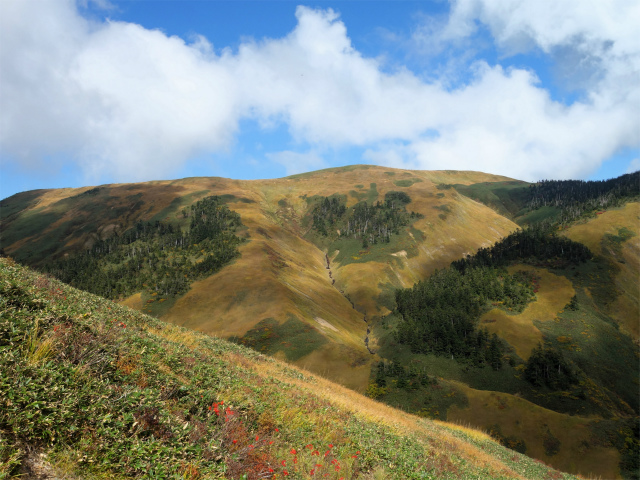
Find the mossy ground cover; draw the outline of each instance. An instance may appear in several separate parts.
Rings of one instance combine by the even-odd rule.
[[[2,259],[0,272],[0,477],[18,474],[26,467],[31,450],[43,454],[58,476],[80,476],[84,478],[227,478],[231,479],[298,478],[572,478],[531,460],[508,452],[485,437],[406,416],[243,347],[167,324],[100,298],[73,289]]]

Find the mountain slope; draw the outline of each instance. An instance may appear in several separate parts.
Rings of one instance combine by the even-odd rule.
[[[547,182],[537,185],[475,172],[420,172],[356,165],[273,180],[247,181],[207,178],[22,193],[0,202],[1,239],[4,252],[19,260],[46,269],[53,259],[72,258],[87,247],[120,238],[140,221],[185,233],[193,219],[190,206],[215,194],[243,223],[237,230],[239,255],[212,275],[201,275],[179,296],[166,295],[149,284],[120,302],[172,323],[222,337],[309,370],[389,404],[428,418],[460,421],[485,430],[502,443],[568,472],[612,477],[639,475],[637,461],[640,444],[638,380],[638,299],[640,259],[637,174],[605,182]],[[417,353],[395,335],[403,320],[396,302],[397,290],[410,287],[484,247],[485,251],[520,225],[557,221],[555,233],[587,245],[594,256],[575,263],[557,256],[516,258],[482,281],[499,285],[510,279],[514,296],[482,300],[466,342],[473,354],[457,356],[425,351]],[[200,262],[197,251],[144,254],[144,262]],[[530,371],[535,368],[566,372],[562,382],[533,382]],[[450,297],[454,306],[469,303],[469,289]],[[155,246],[133,242],[133,254]],[[418,337],[405,329],[404,341]],[[480,347],[468,344],[477,337]],[[381,217],[390,224],[380,226]]]
[[[406,415],[311,374],[240,346],[175,326],[67,286],[1,258],[0,271],[0,477],[44,471],[57,476],[75,475],[87,478],[314,478],[571,478],[501,446],[480,432]]]
[[[239,181],[216,178],[192,178],[174,181],[29,192],[2,201],[2,247],[6,254],[35,266],[131,228],[139,220],[184,223],[182,210],[205,196],[218,194],[242,219],[249,241],[239,246],[240,257],[214,276],[195,282],[184,296],[161,303],[159,298],[143,294],[124,300],[124,304],[156,314],[169,321],[208,333],[242,338],[263,320],[274,319],[279,325],[290,320],[320,336],[316,349],[302,357],[286,345],[274,353],[363,392],[369,377],[371,355],[364,342],[368,326],[362,319],[389,312],[376,298],[394,288],[410,285],[463,254],[491,244],[517,227],[510,220],[442,185],[502,181],[506,178],[471,172],[416,172],[366,166],[354,166],[315,172],[277,180]],[[306,218],[315,198],[338,194],[346,196],[346,205],[350,207],[364,199],[371,203],[383,199],[388,191],[404,191],[412,200],[408,207],[423,216],[385,250],[381,245],[362,250],[364,254],[376,258],[365,263],[353,261],[353,255],[321,248],[308,239],[311,228]],[[330,269],[326,269],[329,252]]]

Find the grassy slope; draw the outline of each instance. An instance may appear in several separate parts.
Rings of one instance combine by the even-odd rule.
[[[480,319],[480,326],[485,328],[491,333],[496,333],[514,347],[516,353],[522,360],[527,360],[533,348],[543,341],[543,335],[534,322],[547,322],[553,320],[556,316],[569,302],[575,293],[574,289],[570,281],[565,277],[554,274],[545,269],[538,268],[522,265],[517,265],[509,268],[510,273],[521,270],[533,271],[539,279],[539,289],[536,295],[536,300],[528,305],[522,313],[514,314],[499,308],[495,308],[484,314]]]
[[[631,345],[638,342],[638,298],[640,270],[638,214],[639,203],[630,203],[621,208],[607,211],[597,217],[569,227],[563,234],[586,245],[600,258],[576,269],[552,273],[544,269],[535,269],[541,278],[537,299],[520,314],[512,316],[496,308],[482,316],[481,324],[508,341],[524,360],[538,340],[546,340],[559,348],[595,381],[585,386],[591,402],[614,411],[624,411],[624,407],[612,392],[616,392],[626,402],[637,402],[637,350]],[[468,399],[469,406],[463,408],[453,405],[448,412],[448,420],[467,422],[479,428],[487,428],[493,424],[499,425],[502,435],[523,438],[528,448],[526,453],[567,471],[590,473],[608,478],[618,475],[619,454],[612,448],[602,448],[607,442],[597,429],[601,416],[572,417],[536,406],[525,400],[506,393],[473,390],[466,386],[460,386]],[[549,428],[560,441],[559,453],[551,458],[543,451],[544,428]],[[618,291],[618,296],[603,304],[593,300],[603,288],[609,293],[610,281]],[[634,235],[618,244],[607,240],[607,235],[617,236],[621,228],[625,228]],[[578,295],[580,309],[576,312],[565,310],[565,306],[574,294]],[[613,325],[619,325],[619,333]]]
[[[188,294],[174,304],[164,318],[178,324],[220,335],[242,335],[264,318],[274,318],[283,324],[290,314],[312,326],[330,341],[296,363],[361,391],[368,380],[370,356],[361,343],[367,328],[361,318],[384,315],[390,302],[383,300],[395,287],[408,286],[463,254],[491,244],[517,226],[452,189],[438,188],[441,184],[478,185],[509,180],[473,172],[415,172],[359,166],[310,173],[278,180],[246,182],[207,178],[115,187],[128,195],[141,193],[154,201],[146,215],[174,219],[185,201],[194,201],[206,194],[226,194],[252,201],[230,203],[231,208],[241,214],[252,240],[242,246],[242,257],[218,274],[196,283]],[[580,275],[593,277],[593,288],[577,285],[573,272],[552,272],[540,269],[541,282],[536,301],[520,315],[509,315],[497,309],[483,316],[483,325],[505,338],[523,360],[540,338],[546,337],[592,373],[597,373],[591,363],[595,358],[605,373],[625,370],[626,353],[618,363],[598,361],[616,349],[618,335],[605,320],[608,315],[637,341],[639,249],[637,202],[619,210],[610,211],[583,225],[576,225],[565,233],[573,239],[584,242],[593,250],[601,253],[604,234],[615,235],[624,226],[637,235],[621,243],[619,251],[606,242],[605,256],[618,267],[611,278],[623,293],[611,304],[601,307],[589,299],[598,291],[598,272],[585,271]],[[308,202],[302,197],[345,192],[351,204],[371,194],[372,182],[380,199],[389,190],[405,190],[414,200],[407,208],[423,213],[425,218],[415,223],[413,233],[397,242],[397,251],[366,254],[367,263],[336,261],[340,252],[332,252],[331,270],[337,284],[332,288],[322,250],[302,238],[305,233],[302,220]],[[607,442],[594,432],[595,445],[562,439],[559,453],[551,457],[540,454],[542,439],[536,429],[522,430],[514,420],[527,415],[556,432],[565,422],[564,415],[547,410],[509,394],[476,390],[451,383],[451,388],[467,398],[468,406],[450,406],[448,416],[484,428],[497,424],[506,436],[519,434],[529,447],[528,452],[560,468],[613,476],[617,470],[615,449],[597,446]],[[619,403],[595,384],[590,386],[590,394],[607,408],[619,409]],[[47,191],[36,207],[43,208],[64,198],[62,190]],[[577,294],[586,308],[575,314],[562,311],[572,294]],[[492,410],[488,395],[500,395],[511,414]],[[445,365],[439,375],[467,382],[466,376]],[[504,378],[487,379],[486,387],[471,381],[471,387],[497,389]],[[637,381],[626,379],[621,390],[637,389]],[[144,300],[132,297],[130,304],[144,309]],[[595,423],[578,416],[582,426]],[[601,459],[600,466],[592,470],[595,458]],[[610,342],[598,342],[602,336],[614,339]],[[443,363],[438,359],[429,359],[434,366]],[[357,309],[339,291],[347,293]],[[373,334],[369,344],[377,348]],[[284,350],[275,355],[286,357]]]
[[[103,299],[73,289],[0,258],[0,477],[33,471],[36,458],[54,476],[78,475],[84,478],[239,478],[274,477],[282,478],[285,468],[290,478],[410,478],[571,478],[510,450],[504,449],[480,432],[453,425],[436,423],[399,412],[326,380],[234,344],[163,322]]]
[[[448,402],[438,396],[438,392],[431,392],[432,406],[425,409],[425,414],[433,415],[432,409],[440,407],[440,417],[469,424],[489,431],[495,425],[503,436],[525,441],[528,454],[564,470],[613,478],[620,475],[618,464],[620,456],[609,439],[615,436],[598,429],[603,417],[626,418],[635,414],[624,405],[628,403],[637,411],[638,393],[637,343],[638,313],[639,248],[638,203],[630,203],[622,208],[608,211],[587,222],[575,225],[563,233],[574,240],[584,242],[601,258],[572,269],[554,271],[522,265],[510,267],[511,271],[522,269],[534,270],[539,278],[539,287],[535,300],[519,315],[495,308],[481,316],[480,325],[506,340],[521,359],[526,360],[539,341],[546,341],[558,348],[591,379],[580,386],[588,397],[585,403],[565,393],[533,392],[527,383],[513,378],[520,373],[507,371],[495,373],[485,370],[466,372],[452,360],[431,356],[408,357],[395,346],[382,350],[381,355],[399,355],[398,361],[416,363],[429,374],[452,380],[443,382],[440,397],[453,396]],[[557,453],[551,456],[544,452],[545,427],[560,441]],[[411,402],[421,404],[405,392],[404,400],[395,402],[393,398],[382,397],[412,411]],[[564,309],[574,295],[578,296],[580,307],[575,313]],[[392,330],[394,318],[388,316],[389,330],[377,330],[382,336]],[[619,235],[620,228],[625,228],[632,234]],[[610,286],[614,284],[620,294],[616,297]],[[566,415],[561,411],[572,411],[575,416]],[[613,301],[603,304],[602,297]],[[443,405],[447,414],[441,414]]]
[[[229,203],[229,207],[240,214],[250,240],[240,247],[241,257],[217,274],[194,284],[189,292],[173,304],[157,305],[136,294],[122,303],[162,316],[165,320],[194,329],[224,336],[242,336],[264,319],[273,318],[282,323],[292,315],[316,330],[329,341],[296,363],[360,391],[366,388],[372,357],[363,345],[366,331],[363,315],[373,316],[387,313],[378,295],[393,288],[410,285],[463,254],[489,245],[516,228],[515,224],[486,207],[458,194],[454,189],[442,190],[436,187],[441,184],[474,184],[485,181],[504,181],[509,179],[475,172],[417,172],[365,166],[355,166],[314,172],[276,180],[238,181],[216,178],[191,178],[174,181],[102,186],[97,192],[89,188],[46,191],[34,198],[9,199],[3,211],[15,201],[29,208],[23,215],[40,219],[39,227],[21,239],[18,230],[3,245],[7,254],[26,260],[26,251],[50,255],[61,254],[65,247],[81,245],[114,230],[124,231],[139,218],[180,221],[183,207],[207,195],[223,195],[236,200]],[[331,274],[336,281],[333,286],[325,261],[325,252],[304,238],[303,218],[309,206],[306,198],[342,193],[348,196],[349,206],[362,199],[376,201],[392,190],[406,191],[414,201],[407,207],[424,215],[413,227],[412,234],[390,245],[398,250],[375,251],[362,263],[336,262],[337,252],[332,252]],[[127,202],[144,201],[137,210],[115,215]],[[13,219],[6,231],[10,233],[19,219]],[[447,205],[446,214],[439,208]]]
[[[604,257],[605,261],[612,265],[615,272],[614,281],[619,294],[613,303],[605,309],[605,313],[611,316],[619,324],[621,329],[637,342],[640,340],[640,281],[640,202],[630,202],[623,207],[607,211],[588,221],[572,226],[562,233],[571,239],[585,244],[595,253]],[[620,243],[615,242],[607,242],[607,236],[617,236],[621,228],[627,229],[634,235],[627,240]]]
[[[450,421],[477,426],[481,425],[487,430],[498,427],[501,435],[523,441],[526,446],[526,454],[552,465],[561,470],[591,476],[598,476],[604,478],[618,478],[619,474],[618,464],[621,457],[616,449],[599,444],[594,441],[591,425],[595,423],[597,419],[558,413],[531,403],[517,396],[491,391],[476,390],[462,384],[458,386],[468,399],[468,406],[463,408],[453,404],[449,409],[447,417]],[[558,440],[558,453],[549,454],[545,448],[545,438],[550,436]]]

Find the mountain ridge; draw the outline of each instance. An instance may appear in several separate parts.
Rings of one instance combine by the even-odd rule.
[[[573,270],[545,265],[514,265],[511,274],[523,269],[539,279],[534,301],[517,315],[498,304],[477,320],[478,326],[498,335],[507,347],[500,372],[430,355],[416,356],[394,343],[393,332],[398,324],[394,291],[408,287],[457,260],[496,243],[528,222],[555,222],[560,211],[526,208],[523,195],[530,191],[528,183],[478,172],[424,172],[359,165],[306,173],[278,179],[246,181],[204,177],[139,184],[123,184],[19,194],[1,202],[2,249],[22,262],[37,264],[51,255],[63,258],[101,238],[123,233],[137,221],[170,223],[186,228],[189,218],[184,209],[213,194],[241,218],[239,256],[212,275],[194,281],[185,295],[165,299],[146,290],[119,301],[178,325],[229,338],[319,374],[405,410],[432,418],[470,420],[503,442],[564,470],[611,476],[621,475],[617,465],[631,454],[617,431],[625,431],[634,446],[633,414],[611,424],[608,418],[625,410],[619,401],[633,388],[628,376],[612,375],[625,385],[608,384],[604,371],[619,369],[622,361],[636,362],[638,299],[633,293],[639,283],[638,201],[632,197],[597,214],[586,211],[580,219],[561,224],[555,234],[590,244],[595,258]],[[373,208],[371,215],[405,215],[409,222],[386,237],[344,236],[339,227],[344,220],[325,217],[337,227],[324,233],[316,227],[312,212],[326,198],[335,198],[349,217],[363,201]],[[539,342],[562,353],[583,379],[573,393],[533,388],[521,378],[529,353]],[[625,360],[608,360],[613,343],[593,344],[599,335],[618,338]],[[572,439],[563,432],[569,412],[581,426],[581,434]],[[525,412],[549,427],[517,427],[517,419]],[[407,374],[420,367],[425,385],[417,385]],[[384,364],[386,386],[376,384],[375,371]],[[386,199],[400,199],[409,198],[405,206],[385,206]],[[592,357],[607,356],[601,367],[593,365],[582,349]],[[564,308],[576,298],[577,313]],[[514,366],[506,364],[509,357],[517,359]],[[574,397],[586,393],[590,401]],[[576,330],[579,323],[586,335]]]

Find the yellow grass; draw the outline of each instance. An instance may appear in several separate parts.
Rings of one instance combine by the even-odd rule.
[[[616,235],[620,227],[625,227],[631,230],[638,235],[640,228],[640,203],[636,202],[631,202],[618,209],[610,210],[606,211],[602,214],[584,223],[577,224],[562,232],[562,234],[573,240],[584,244],[596,254],[603,254],[601,243],[602,238],[606,233]],[[639,237],[634,237],[637,242]]]
[[[452,382],[463,391],[469,401],[469,407],[461,408],[455,405],[449,408],[447,417],[450,421],[466,423],[486,430],[493,425],[499,425],[503,436],[508,437],[513,436],[525,441],[527,455],[540,459],[558,469],[576,474],[582,473],[601,476],[608,479],[621,478],[618,470],[619,454],[614,448],[592,445],[590,425],[595,419],[567,415],[555,412],[536,405],[521,398],[500,392],[475,390],[461,383]],[[556,455],[550,456],[546,455],[543,440],[544,434],[548,431],[560,441],[560,450]],[[580,460],[580,468],[576,464],[576,459]]]
[[[617,321],[623,331],[631,336],[637,343],[640,339],[640,202],[630,202],[621,208],[607,211],[593,219],[581,224],[574,225],[562,233],[569,238],[585,244],[595,253],[609,258],[617,268],[615,282],[620,294],[607,313]],[[602,240],[605,234],[617,235],[619,229],[624,227],[636,234],[622,244],[622,257],[625,263],[621,263],[611,252],[602,248]]]
[[[512,315],[498,308],[493,309],[483,315],[480,320],[480,325],[487,328],[490,333],[495,333],[513,346],[518,356],[524,360],[528,359],[532,350],[542,339],[542,332],[534,325],[534,321],[549,321],[555,319],[558,312],[562,310],[575,294],[572,284],[566,277],[556,275],[546,270],[523,265],[517,265],[509,268],[510,273],[520,270],[534,271],[539,278],[539,290],[536,295],[536,300],[529,304],[522,313]]]

